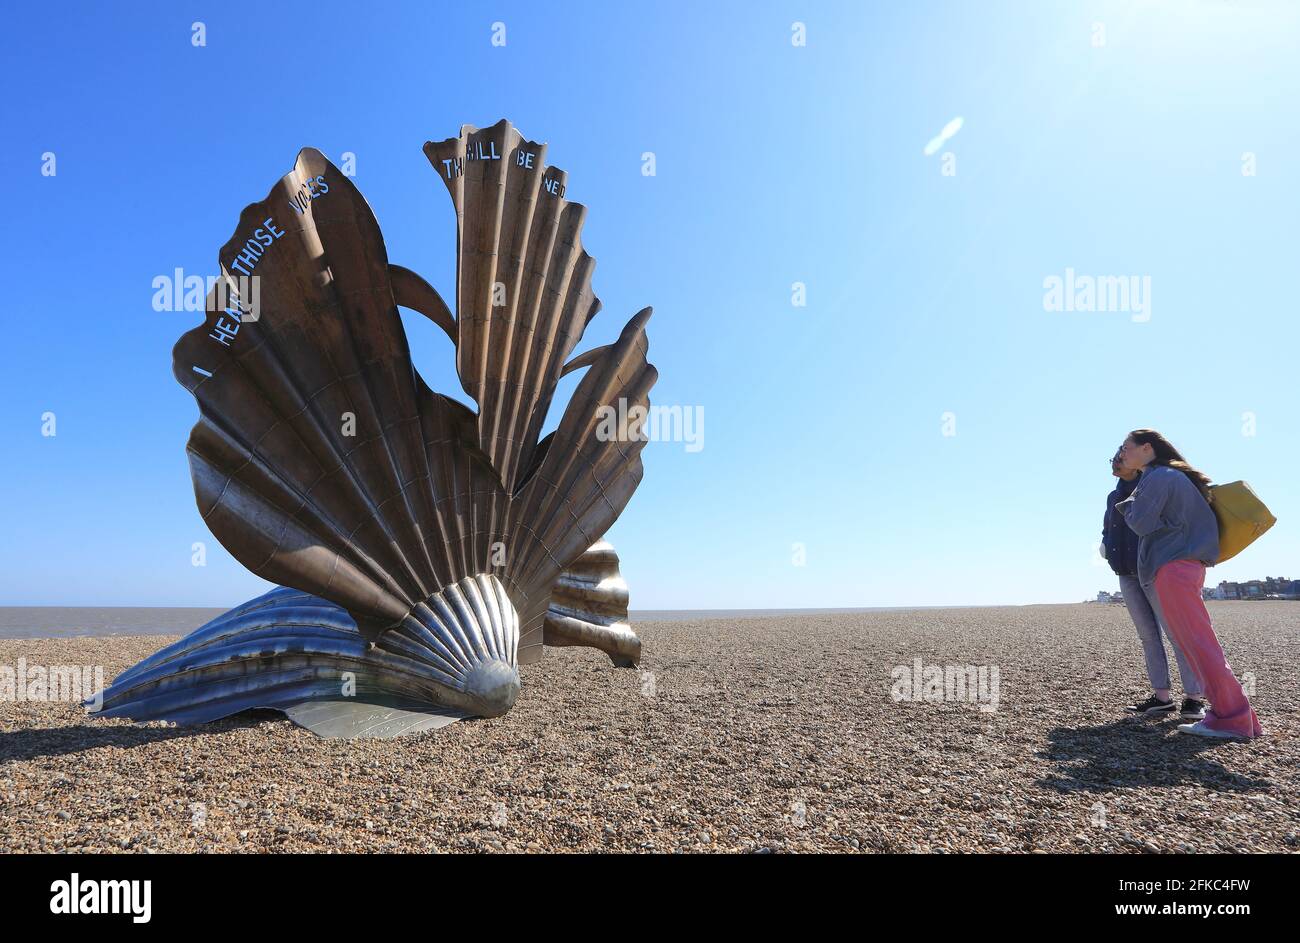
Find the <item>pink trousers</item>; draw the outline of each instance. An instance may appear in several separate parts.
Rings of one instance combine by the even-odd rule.
[[[1206,565],[1196,560],[1182,559],[1165,564],[1156,572],[1155,587],[1169,632],[1182,650],[1186,659],[1203,682],[1205,694],[1211,705],[1203,722],[1208,728],[1230,731],[1243,737],[1257,737],[1263,734],[1259,722],[1215,635],[1201,593],[1204,583]]]

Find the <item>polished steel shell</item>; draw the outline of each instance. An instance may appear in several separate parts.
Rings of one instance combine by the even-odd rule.
[[[629,592],[619,568],[619,559],[612,545],[603,540],[591,547],[558,578],[554,586],[545,624],[545,644],[553,646],[572,645],[594,647],[606,652],[618,667],[634,667],[640,660],[641,642],[630,626],[628,608]]]
[[[124,672],[105,693],[97,716],[194,723],[216,719],[252,707],[285,709],[313,699],[417,705],[441,717],[498,716],[511,708],[519,690],[516,657],[519,624],[513,607],[496,577],[485,575],[451,584],[419,606],[400,625],[371,644],[362,636],[348,612],[332,602],[283,586],[225,614]]]
[[[505,120],[487,129],[463,127],[459,136],[424,146],[424,152],[450,194],[457,217],[456,349],[458,373],[465,391],[478,403],[478,445],[501,477],[503,493],[487,495],[486,519],[507,519],[512,543],[505,579],[521,615],[521,663],[541,657],[546,612],[556,578],[606,532],[642,480],[641,441],[600,441],[596,434],[599,406],[648,406],[648,393],[658,373],[646,362],[648,307],[633,317],[615,343],[565,363],[601,305],[590,287],[595,262],[582,246],[581,231],[587,208],[566,200],[567,174],[545,164],[546,145],[526,140]],[[584,366],[589,366],[553,435],[538,439],[560,376]]]
[[[642,478],[641,440],[598,436],[600,408],[645,406],[657,372],[646,362],[648,307],[632,317],[615,343],[569,358],[600,304],[590,286],[594,263],[580,243],[585,208],[564,199],[564,172],[545,166],[545,145],[526,140],[504,121],[424,147],[457,212],[457,280],[454,310],[415,272],[390,263],[375,217],[353,183],[316,150],[306,149],[264,200],[248,207],[219,257],[223,279],[250,273],[260,281],[260,310],[255,320],[214,291],[206,320],[175,345],[173,370],[201,407],[187,447],[199,510],[215,537],[255,574],[285,586],[221,617],[122,675],[106,693],[102,715],[203,721],[254,706],[288,708],[301,701],[335,700],[341,672],[356,674],[359,702],[423,704],[436,711],[493,716],[509,708],[518,689],[517,665],[539,659],[543,644],[596,644],[621,663],[636,661],[633,646],[586,565],[562,579],[614,522]],[[414,368],[397,306],[425,314],[455,342],[457,373],[478,411],[430,390]],[[553,434],[538,438],[561,375],[586,369]],[[594,606],[588,643],[576,629],[587,602]],[[562,603],[546,629],[554,591]]]

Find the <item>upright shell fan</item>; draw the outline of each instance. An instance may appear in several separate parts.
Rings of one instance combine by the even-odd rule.
[[[245,208],[235,234],[219,253],[222,276],[203,325],[182,336],[174,351],[173,373],[197,398],[201,413],[187,447],[198,505],[207,526],[240,563],[282,587],[229,612],[125,672],[103,694],[96,716],[201,723],[254,707],[277,708],[322,736],[387,735],[442,725],[462,716],[498,716],[512,707],[519,689],[518,665],[540,659],[543,643],[594,645],[622,666],[639,659],[639,643],[626,622],[627,595],[612,547],[601,541],[642,478],[640,429],[599,435],[604,409],[645,407],[657,372],[646,360],[648,307],[632,317],[616,342],[569,359],[600,303],[591,290],[593,261],[580,244],[585,208],[564,199],[565,173],[545,165],[545,145],[525,140],[506,120],[423,148],[457,210],[456,314],[426,281],[389,261],[378,225],[357,188],[319,152],[306,148],[264,201]],[[414,368],[397,306],[429,316],[455,343],[457,374],[479,412],[429,390]],[[586,367],[555,432],[538,441],[560,377]]]

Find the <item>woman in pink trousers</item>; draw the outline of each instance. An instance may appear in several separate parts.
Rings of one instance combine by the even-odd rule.
[[[1144,588],[1154,587],[1168,630],[1204,684],[1204,692],[1211,705],[1202,721],[1178,726],[1181,733],[1220,738],[1252,738],[1262,735],[1261,726],[1215,635],[1202,596],[1206,566],[1216,563],[1219,553],[1217,520],[1211,506],[1210,478],[1188,464],[1175,447],[1158,432],[1148,429],[1131,431],[1120,451],[1123,466],[1141,472],[1136,490],[1115,506],[1139,538],[1138,578]]]

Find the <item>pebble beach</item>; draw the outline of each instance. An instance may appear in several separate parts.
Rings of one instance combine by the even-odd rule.
[[[1176,733],[1178,720],[1127,716],[1122,708],[1148,694],[1136,634],[1123,606],[1100,604],[894,611],[637,623],[645,651],[640,669],[615,669],[601,652],[550,648],[542,662],[522,668],[523,691],[511,713],[393,740],[323,740],[272,712],[253,712],[197,728],[91,720],[77,703],[0,700],[0,852],[106,851],[157,852],[1011,852],[1296,852],[1300,847],[1300,602],[1209,602],[1208,606],[1234,670],[1246,683],[1266,736],[1253,742],[1209,741]],[[157,635],[0,640],[0,665],[100,665],[107,680],[172,639]],[[934,682],[946,668],[971,680],[966,689]]]

